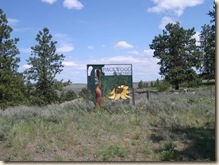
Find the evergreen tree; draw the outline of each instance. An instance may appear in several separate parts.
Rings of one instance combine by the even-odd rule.
[[[145,82],[144,84],[144,88],[148,88],[149,86],[148,82]]]
[[[154,87],[154,84],[152,80],[150,83],[150,87]]]
[[[141,79],[140,82],[138,84],[138,89],[143,89],[144,88],[143,85],[143,81]]]
[[[216,18],[215,11],[215,1],[214,3],[213,10],[208,12],[208,14],[211,18],[210,23],[212,24],[209,24],[202,26],[202,30],[200,36],[200,46],[203,53],[202,65],[201,70],[203,77],[209,79],[215,79],[215,56],[216,48],[215,50],[216,45],[215,24],[215,16]]]
[[[157,87],[159,84],[159,80],[158,77],[155,83],[155,87]]]
[[[27,102],[27,98],[25,98],[25,92],[24,83],[23,79],[22,74],[17,72],[18,66],[19,68],[18,63],[20,62],[20,58],[16,56],[19,54],[19,50],[17,49],[16,45],[19,40],[18,38],[11,39],[11,32],[14,30],[8,25],[8,21],[5,14],[4,14],[2,9],[0,9],[0,108],[4,109],[8,107],[9,106],[13,106],[21,104],[26,104]]]
[[[176,24],[172,24],[170,23],[165,26],[166,30],[163,30],[163,34],[161,36],[161,34],[157,36],[153,39],[152,44],[149,45],[151,49],[154,49],[154,56],[152,56],[161,60],[157,63],[161,66],[160,69],[160,74],[164,76],[166,80],[170,82],[171,86],[172,84],[176,90],[178,90],[180,84],[186,81],[188,81],[187,73],[192,74],[193,74],[193,77],[198,77],[196,73],[193,68],[199,69],[200,65],[200,61],[201,53],[196,45],[196,41],[194,37],[195,33],[195,32],[194,28],[186,30],[182,28],[178,22]]]
[[[36,37],[36,40],[39,44],[32,47],[31,46],[32,51],[31,52],[31,56],[27,61],[27,62],[31,67],[27,70],[25,72],[29,84],[32,84],[32,90],[30,90],[30,94],[34,100],[35,104],[42,105],[50,104],[58,101],[59,99],[56,90],[58,88],[57,81],[55,78],[57,74],[59,74],[62,70],[62,66],[63,68],[62,62],[64,59],[64,55],[62,54],[57,54],[56,51],[56,41],[52,41],[52,36],[49,32],[49,28],[44,28],[43,30],[38,33]]]

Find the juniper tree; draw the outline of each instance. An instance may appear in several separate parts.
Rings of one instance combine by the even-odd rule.
[[[194,67],[198,69],[200,66],[200,61],[201,53],[196,45],[196,41],[194,37],[195,33],[195,29],[193,28],[186,30],[180,26],[179,21],[175,24],[170,23],[165,26],[165,30],[163,30],[163,34],[159,34],[158,36],[155,36],[150,45],[149,44],[150,48],[154,50],[154,55],[152,56],[161,60],[157,63],[160,65],[160,75],[164,76],[166,80],[170,82],[171,86],[172,84],[177,91],[180,84],[186,82],[190,83],[192,76],[192,81],[199,81],[196,73]]]
[[[30,90],[30,93],[32,101],[39,105],[43,105],[50,104],[55,102],[59,99],[56,91],[57,87],[57,80],[55,79],[56,75],[61,73],[63,67],[62,62],[64,59],[64,55],[62,54],[57,54],[56,51],[56,46],[57,42],[56,41],[52,41],[52,36],[49,32],[49,28],[43,28],[43,30],[38,33],[36,37],[36,41],[39,43],[31,48],[31,56],[27,61],[28,65],[32,66],[31,67],[25,71],[26,77],[30,85],[31,83],[32,85],[32,90]]]
[[[13,30],[8,24],[8,21],[5,14],[4,14],[2,9],[0,9],[0,108],[5,108],[9,106],[13,106],[27,103],[27,99],[25,97],[25,91],[23,78],[21,73],[17,72],[18,67],[19,67],[18,63],[20,62],[20,58],[18,57],[19,51],[16,45],[19,40],[18,38],[11,39],[11,34]]]

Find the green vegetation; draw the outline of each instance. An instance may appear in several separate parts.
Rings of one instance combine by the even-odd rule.
[[[173,85],[175,90],[179,90],[179,85],[184,82],[196,81],[198,78],[198,76],[193,68],[194,66],[197,70],[201,65],[201,52],[196,44],[196,40],[193,37],[196,33],[194,28],[186,30],[180,26],[179,21],[175,24],[170,23],[165,26],[166,30],[163,30],[163,35],[159,34],[159,35],[154,37],[151,45],[150,43],[150,48],[154,50],[154,56],[161,61],[157,63],[160,65],[160,74],[172,85]]]
[[[14,106],[22,104],[28,104],[28,100],[25,96],[25,89],[22,74],[20,74],[17,70],[19,66],[18,63],[20,62],[20,58],[16,56],[19,54],[19,50],[16,46],[19,40],[18,38],[11,39],[11,34],[13,30],[10,26],[7,25],[8,22],[6,16],[3,12],[1,8],[0,10],[0,108],[5,108],[9,106]]]
[[[31,56],[27,61],[28,62],[27,64],[31,66],[31,67],[24,72],[25,76],[27,80],[28,87],[28,91],[29,99],[35,101],[32,101],[32,104],[41,105],[45,105],[53,103],[58,101],[59,100],[58,95],[56,91],[58,86],[55,84],[59,83],[55,78],[55,76],[61,72],[63,67],[62,62],[64,59],[64,55],[56,53],[56,46],[55,46],[57,42],[52,41],[52,36],[49,32],[49,29],[45,28],[43,30],[38,32],[40,33],[36,35],[36,41],[39,43],[33,47],[31,47],[32,51]],[[35,83],[30,83],[33,82]]]
[[[150,93],[150,99],[146,102],[146,94],[136,94],[136,105],[128,104],[121,100],[116,103],[106,98],[102,108],[98,112],[94,112],[94,104],[90,101],[87,107],[85,100],[77,101],[77,99],[69,102],[65,102],[61,104],[54,104],[41,107],[34,106],[30,107],[20,106],[0,111],[0,160],[9,161],[215,161],[215,87],[204,86],[195,90],[195,94],[181,92],[177,94],[170,92],[160,92],[156,94]]]
[[[215,74],[216,72],[215,65],[216,67],[215,62],[216,44],[216,37],[215,24],[215,20],[216,16],[215,9],[216,5],[214,1],[214,3],[213,10],[208,12],[208,14],[211,18],[210,23],[212,24],[209,24],[202,26],[202,30],[200,36],[200,46],[203,54],[201,71],[202,75],[203,78],[208,79],[215,79]]]

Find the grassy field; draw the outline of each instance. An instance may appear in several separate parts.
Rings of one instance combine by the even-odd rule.
[[[170,92],[150,93],[150,99],[146,100],[146,94],[135,94],[136,106],[121,100],[116,102],[105,99],[102,109],[94,112],[94,106],[91,101],[88,106],[83,99],[75,100],[58,105],[51,105],[44,107],[24,107],[24,106],[9,108],[4,111],[0,111],[0,160],[5,161],[215,161],[216,157],[215,136],[215,123],[216,119],[215,112],[215,94],[214,87],[203,87],[200,89],[196,89],[195,93],[176,93]]]

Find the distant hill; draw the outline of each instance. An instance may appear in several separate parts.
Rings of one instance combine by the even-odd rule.
[[[73,90],[77,95],[81,90],[82,88],[87,87],[87,84],[83,83],[74,83],[76,84],[72,84],[69,86],[64,87],[64,89],[69,90]]]
[[[64,89],[69,90],[73,90],[77,95],[81,90],[81,89],[85,87],[86,89],[87,85],[86,83],[74,83],[76,84],[72,84],[68,86],[64,87]],[[135,82],[134,81],[133,86],[136,90],[138,87],[138,83],[140,82]],[[144,81],[142,82],[146,82],[150,83],[152,81]],[[155,82],[154,80],[153,82]]]

